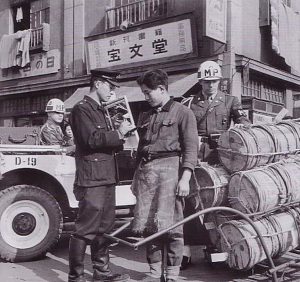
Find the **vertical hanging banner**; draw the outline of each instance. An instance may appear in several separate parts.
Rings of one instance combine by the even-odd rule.
[[[207,36],[211,38],[221,42],[226,43],[226,32],[227,0],[206,0],[205,11],[205,36]]]
[[[191,24],[190,19],[183,20],[146,28],[138,31],[128,32],[115,36],[90,41],[87,43],[88,55],[88,60],[90,69],[135,63],[139,62],[143,62],[170,57],[189,54],[193,52],[192,39]]]

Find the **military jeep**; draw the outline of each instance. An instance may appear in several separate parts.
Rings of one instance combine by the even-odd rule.
[[[56,244],[59,239],[65,224],[74,221],[78,204],[73,194],[73,187],[75,172],[75,158],[69,155],[66,149],[57,145],[51,146],[39,145],[39,128],[1,128],[0,130],[0,170],[1,174],[0,187],[0,258],[10,262],[27,261],[40,258]],[[132,150],[124,150],[117,155],[117,161],[119,169],[120,181],[117,186],[116,193],[116,205],[121,214],[128,214],[135,203],[135,198],[131,192],[130,187],[134,169],[134,160],[132,156]]]

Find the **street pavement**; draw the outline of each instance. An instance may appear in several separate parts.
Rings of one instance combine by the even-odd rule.
[[[36,261],[21,263],[12,263],[0,262],[0,282],[66,282],[68,274],[68,247],[69,235],[64,234],[57,247],[43,259]],[[196,282],[220,282],[231,281],[240,282],[271,281],[271,278],[267,279],[259,275],[250,275],[254,273],[246,272],[234,271],[227,268],[225,264],[219,263],[211,265],[205,261],[203,251],[200,246],[193,246],[192,251],[192,266],[186,270],[181,272],[179,282],[185,281]],[[118,243],[111,248],[111,267],[114,272],[123,273],[127,273],[131,276],[131,281],[140,281],[148,270],[148,268],[145,257],[145,249],[143,245],[139,250],[134,250],[130,247]],[[87,281],[92,281],[92,267],[90,259],[90,249],[88,248],[86,253],[85,264]],[[299,273],[291,279],[283,280],[286,281],[300,281]]]
[[[63,282],[67,281],[68,269],[68,247],[69,235],[63,235],[57,247],[43,259],[36,261],[20,263],[12,263],[0,262],[0,282],[19,282],[23,281],[34,282]],[[182,281],[198,282],[203,281],[211,282],[216,281],[220,282],[227,281],[233,281],[234,278],[242,277],[246,277],[244,273],[236,273],[229,270],[223,266],[211,266],[205,262],[203,252],[200,246],[193,246],[193,265],[188,269],[181,272],[179,282]],[[134,250],[130,247],[121,244],[117,244],[111,248],[111,267],[114,272],[127,273],[131,276],[131,281],[140,281],[148,270],[148,268],[145,257],[145,249],[143,245],[138,250]],[[92,267],[90,259],[90,249],[88,248],[86,253],[85,264],[87,281],[91,281],[92,273]]]

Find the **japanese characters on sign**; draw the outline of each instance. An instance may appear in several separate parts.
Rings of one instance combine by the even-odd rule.
[[[185,19],[180,21],[169,23],[163,25],[152,27],[137,31],[125,33],[121,35],[90,41],[87,46],[88,50],[88,58],[90,69],[107,67],[124,64],[148,61],[149,60],[158,59],[191,53],[193,50],[191,28],[191,23],[189,19]]]
[[[7,69],[0,71],[0,81],[3,81],[18,78],[34,76],[47,74],[54,73],[58,72],[60,65],[60,52],[58,49],[54,49],[47,52],[40,53],[36,54],[30,54],[30,64],[23,68],[17,70]]]
[[[213,39],[217,40],[221,42],[226,43],[226,21],[227,5],[227,1],[225,0],[207,0],[206,3],[205,16],[206,14],[205,35]]]

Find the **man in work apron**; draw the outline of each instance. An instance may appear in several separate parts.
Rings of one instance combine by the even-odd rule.
[[[133,178],[132,190],[137,199],[132,226],[134,232],[146,236],[160,231],[183,219],[183,212],[182,197],[189,195],[189,181],[197,160],[198,141],[195,117],[190,109],[171,99],[168,94],[168,76],[163,70],[155,70],[144,73],[138,80],[140,87],[152,109],[139,117],[138,126],[140,138],[137,155],[138,167]],[[147,258],[150,268],[150,273],[142,281],[147,282],[160,281],[165,274],[167,282],[177,281],[182,258],[183,244],[183,228],[180,226],[147,244]],[[163,257],[164,248],[166,249],[167,255],[166,267],[164,266]]]

